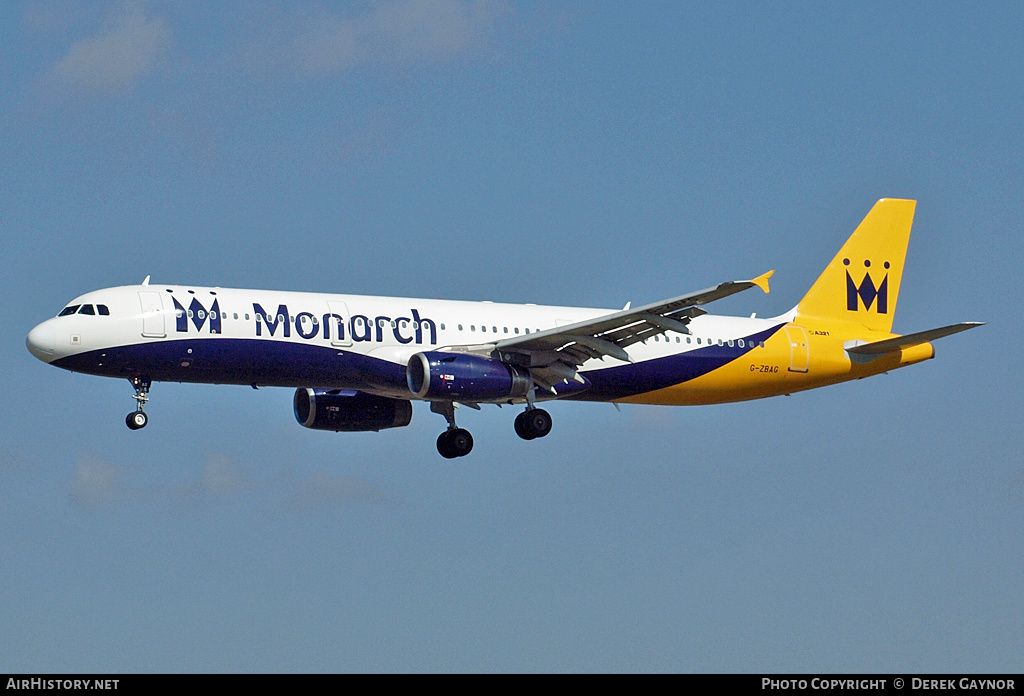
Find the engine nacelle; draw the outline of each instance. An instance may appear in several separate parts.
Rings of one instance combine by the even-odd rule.
[[[421,398],[472,401],[494,401],[525,397],[533,385],[528,371],[491,358],[461,353],[424,352],[413,355],[407,366],[407,383],[410,391]]]
[[[293,401],[294,413],[297,421],[306,428],[339,432],[378,431],[382,429],[408,426],[412,418],[412,405],[409,400],[395,399],[349,390],[325,390],[301,388],[296,390]]]

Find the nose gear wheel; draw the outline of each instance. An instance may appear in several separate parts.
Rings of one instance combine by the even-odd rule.
[[[148,417],[144,410],[144,405],[149,401],[148,392],[151,387],[151,381],[141,377],[132,377],[130,381],[135,390],[134,398],[137,403],[137,407],[136,411],[129,413],[126,418],[126,423],[129,429],[136,430],[143,428],[148,424]]]

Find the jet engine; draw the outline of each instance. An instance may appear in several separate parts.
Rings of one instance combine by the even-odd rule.
[[[497,401],[525,396],[534,385],[528,371],[491,358],[471,354],[438,352],[421,352],[412,356],[407,367],[407,383],[411,392],[421,398],[439,400],[480,401]]]
[[[300,388],[294,393],[293,406],[296,420],[305,427],[313,429],[346,432],[378,431],[383,429],[408,426],[412,418],[412,405],[409,400],[388,398],[351,390],[327,390]]]

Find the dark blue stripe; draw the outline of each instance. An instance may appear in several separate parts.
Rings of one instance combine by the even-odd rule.
[[[612,401],[653,391],[676,385],[705,375],[749,353],[761,341],[766,341],[785,324],[778,325],[743,338],[745,346],[711,345],[683,353],[671,355],[641,362],[586,372],[586,376],[592,383],[592,387],[586,393],[568,398],[591,401]]]
[[[139,344],[87,352],[59,359],[51,364],[71,371],[103,376],[128,378],[141,375],[153,381],[160,381],[358,390],[381,395],[409,398],[405,366],[333,347],[271,340],[222,338],[192,338]],[[744,338],[745,348],[713,345],[657,359],[585,372],[589,388],[572,382],[555,386],[561,398],[592,401],[611,401],[660,389],[694,379],[721,367],[753,350],[757,342],[766,340],[785,324],[779,325]],[[576,390],[580,393],[566,395],[566,390]]]
[[[404,366],[336,348],[283,341],[227,338],[191,339],[145,343],[87,352],[56,360],[52,364],[75,372],[114,377],[144,376],[154,381],[162,381],[295,387],[299,386],[329,389],[355,389],[386,395],[408,396]]]

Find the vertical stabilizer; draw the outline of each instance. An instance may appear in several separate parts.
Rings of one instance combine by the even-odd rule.
[[[797,317],[827,320],[842,320],[859,323],[871,331],[890,332],[896,305],[916,203],[912,200],[892,199],[881,199],[875,205],[797,306]]]

